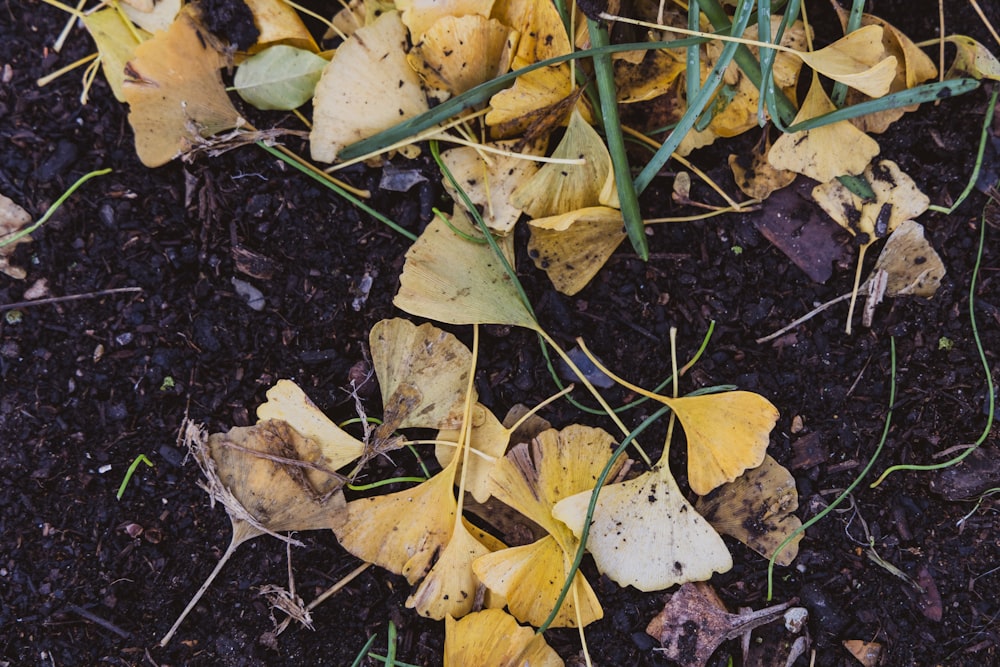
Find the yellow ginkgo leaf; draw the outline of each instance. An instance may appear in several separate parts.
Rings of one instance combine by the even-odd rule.
[[[683,427],[687,442],[689,486],[697,495],[704,495],[724,483],[733,481],[747,469],[759,466],[763,460],[769,441],[769,435],[779,416],[778,410],[764,396],[748,391],[733,391],[668,399],[661,396],[661,401],[671,407]]]
[[[495,138],[506,138],[522,135],[532,126],[542,124],[553,127],[562,123],[570,110],[570,104],[576,105],[568,64],[563,63],[531,71],[518,77],[513,86],[497,93],[490,100],[490,110],[484,118]]]
[[[923,226],[912,220],[906,220],[899,224],[889,237],[875,264],[874,271],[884,270],[887,274],[885,292],[889,296],[913,295],[929,299],[936,293],[946,272],[941,258],[925,237]]]
[[[408,251],[400,279],[400,288],[392,303],[410,314],[452,324],[492,323],[513,325],[538,330],[538,325],[517,291],[516,287],[500,261],[486,242],[476,243],[456,234],[445,220],[435,217]],[[463,210],[457,207],[450,223],[465,234],[479,236],[479,231],[472,226]],[[496,239],[508,262],[512,266],[512,235]]]
[[[523,212],[510,201],[515,190],[532,179],[539,169],[537,163],[523,157],[482,152],[473,147],[464,146],[444,151],[441,155],[443,161],[474,205],[481,208],[483,219],[490,228],[501,235],[509,233]],[[545,144],[544,140],[525,147],[520,141],[513,140],[488,144],[492,148],[539,156],[544,152]],[[447,179],[444,186],[456,203],[461,204],[461,198]]]
[[[532,0],[497,0],[492,6],[491,17],[512,28],[519,37],[511,68],[517,69],[558,56],[570,53],[572,49],[563,23],[555,3]]]
[[[168,30],[181,11],[182,0],[133,0],[129,2],[123,2],[121,7],[128,19],[145,31],[151,33]]]
[[[457,428],[462,424],[472,356],[468,348],[452,334],[427,323],[418,326],[403,317],[379,321],[371,330],[369,340],[372,362],[381,388],[383,399],[383,421],[376,433],[387,437],[398,428],[414,427],[433,428]]]
[[[505,596],[510,613],[520,621],[536,626],[541,625],[551,613],[567,578],[572,554],[567,554],[553,537],[547,536],[531,544],[496,551],[478,558],[473,564],[474,573],[489,589]],[[581,572],[577,572],[570,590],[552,623],[551,627],[572,627],[585,626],[603,617],[603,611],[595,593]]]
[[[977,79],[985,79],[1000,80],[1000,60],[986,47],[974,39],[964,35],[952,35],[944,38],[948,42],[953,43],[957,49],[956,57],[944,78],[949,79],[967,75]]]
[[[576,210],[562,215],[537,219],[530,221],[531,235],[528,246],[528,253],[537,267],[545,271],[558,291],[573,296],[586,286],[626,237],[622,214],[618,209],[600,206]]]
[[[563,667],[564,663],[545,641],[544,636],[533,632],[531,628],[520,626],[512,616],[499,609],[488,609],[468,615],[457,621],[450,617],[445,619],[445,640],[443,654],[443,667],[467,667],[473,665],[493,667]]]
[[[888,235],[904,220],[916,218],[929,207],[929,198],[921,192],[915,182],[891,160],[881,160],[865,168],[864,176],[876,197],[867,200],[852,192],[839,181],[833,180],[815,187],[812,192],[813,197],[825,212],[850,233],[861,238],[862,245],[866,246]]]
[[[123,87],[126,63],[134,57],[135,48],[140,44],[120,13],[113,8],[107,8],[84,16],[82,20],[98,49],[104,74],[117,100],[121,102],[125,101]],[[145,40],[152,36],[142,29],[137,29],[140,39]]]
[[[509,70],[513,35],[511,29],[496,20],[474,14],[460,17],[446,16],[441,18],[428,28],[420,42],[413,47],[407,57],[408,62],[419,74],[435,99],[442,101],[466,91]]]
[[[866,25],[852,32],[826,47],[817,51],[804,51],[797,54],[805,63],[821,74],[858,90],[873,98],[884,96],[889,90],[896,73],[897,61],[895,56],[887,55],[882,43],[883,29],[880,25]]]
[[[665,452],[662,460],[649,471],[631,480],[605,486],[600,491],[590,527],[587,546],[600,572],[622,586],[630,585],[642,591],[662,590],[679,583],[707,580],[715,573],[727,572],[732,566],[732,559],[722,539],[685,499],[669,470]],[[555,506],[554,515],[569,526],[578,538],[582,534],[592,493],[588,490],[563,500]]]
[[[333,528],[341,545],[354,556],[405,577],[411,585],[424,577],[452,537],[457,507],[453,489],[456,466],[451,465],[421,484],[403,491],[355,500],[348,503],[341,524]]]
[[[278,420],[268,420],[251,427],[235,428],[224,434],[214,434],[208,438],[208,445],[220,482],[258,523],[270,533],[335,528],[343,521],[339,509],[344,507],[342,495],[328,496],[330,491],[339,487],[338,481],[330,474],[322,475],[320,484],[313,484],[304,474],[305,468],[291,462],[314,465],[323,463],[322,453],[317,443],[301,434],[286,423]]]
[[[682,56],[678,57],[673,51],[665,49],[638,51],[612,55],[618,103],[633,103],[647,101],[669,92],[673,83],[685,70],[686,65]],[[642,55],[638,62],[629,56],[634,52]]]
[[[360,29],[337,49],[316,87],[314,101],[313,128],[309,136],[312,159],[331,163],[343,147],[370,136],[426,111],[428,106],[419,78],[406,61],[406,31],[397,12],[391,11],[383,14],[372,24]]]
[[[470,450],[466,462],[468,469],[466,473],[466,488],[479,503],[485,503],[491,495],[490,472],[496,460],[504,456],[510,439],[511,432],[505,428],[492,412],[480,404],[476,404],[473,409],[469,446]],[[456,453],[456,447],[442,444],[448,442],[458,443],[460,432],[456,429],[438,431],[436,439],[439,443],[435,449],[436,458],[442,466],[449,465]]]
[[[461,521],[431,569],[414,592],[407,598],[406,607],[415,609],[420,615],[437,620],[441,620],[447,617],[460,617],[472,611],[476,598],[476,591],[480,583],[474,574],[472,568],[473,561],[488,554],[491,550],[475,538]]]
[[[761,140],[750,155],[739,155],[729,154],[728,163],[733,174],[737,187],[749,197],[760,200],[764,200],[777,190],[788,186],[795,180],[796,176],[795,172],[776,169],[768,161],[768,153],[771,146],[770,135],[765,131]]]
[[[412,43],[419,43],[429,29],[440,19],[447,16],[456,17],[472,15],[489,16],[495,0],[396,0],[395,6],[401,13],[402,22],[409,30]]]
[[[848,121],[840,121],[809,130],[782,135],[776,140],[768,153],[768,162],[776,169],[796,172],[823,183],[842,175],[860,173],[879,152],[879,144]],[[836,110],[819,81],[819,77],[814,75],[809,91],[794,121],[801,122]]]
[[[296,11],[282,0],[245,0],[246,4],[253,14],[254,22],[260,33],[255,45],[250,49],[250,53],[255,53],[275,44],[282,44],[317,53],[319,48],[311,34]]]
[[[302,390],[291,380],[280,380],[266,393],[267,401],[257,408],[257,417],[260,422],[268,420],[280,420],[286,422],[299,433],[315,442],[320,449],[323,467],[332,470],[337,470],[359,458],[364,452],[364,443],[351,436],[342,430],[321,412]],[[307,476],[315,475],[316,471],[306,471]]]
[[[210,41],[201,31],[189,13],[182,13],[166,31],[160,32],[136,47],[135,56],[126,66],[122,91],[130,107],[129,121],[134,131],[137,155],[147,167],[161,166],[199,143],[205,138],[224,130],[239,126],[243,120],[232,104],[225,90],[220,70],[226,63],[225,57],[210,46]]]
[[[697,501],[695,508],[720,532],[732,536],[766,558],[771,558],[779,546],[803,524],[794,513],[798,506],[798,495],[794,477],[770,456],[766,456],[761,465],[746,472],[734,481],[724,485]],[[800,532],[779,554],[775,562],[786,567],[795,559],[802,536]]]
[[[512,197],[512,204],[533,218],[561,215],[576,210],[600,205],[603,186],[612,168],[610,156],[607,146],[593,127],[585,121],[579,111],[574,108],[565,134],[553,152],[552,157],[565,160],[584,160],[583,164],[545,163],[533,178],[515,191]]]
[[[582,491],[592,490],[610,456],[614,439],[601,429],[572,424],[561,431],[551,429],[540,434],[530,443],[522,443],[514,447],[493,468],[491,473],[496,497],[542,527],[568,552],[573,552],[574,537],[561,522],[552,517],[552,507],[564,498]],[[612,478],[625,462],[620,457],[607,477]]]

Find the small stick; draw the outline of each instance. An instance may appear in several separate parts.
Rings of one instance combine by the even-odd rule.
[[[127,639],[132,636],[129,632],[81,607],[72,603],[66,605],[65,609],[91,622],[96,624],[105,629],[116,634],[121,637]]]
[[[139,287],[126,287],[122,288],[116,288],[87,293],[77,294],[23,301],[6,304],[0,304],[0,312],[37,305],[42,305],[94,298],[110,295],[124,293],[134,293],[144,291]]]
[[[767,336],[756,339],[756,343],[760,344],[772,340],[793,329],[821,312],[834,305],[851,297],[854,292],[849,292],[824,303],[814,309],[781,329]]]

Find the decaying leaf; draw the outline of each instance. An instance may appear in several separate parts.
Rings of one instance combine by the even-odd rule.
[[[267,401],[258,406],[256,414],[260,422],[268,420],[280,420],[288,423],[294,430],[315,442],[320,449],[323,466],[330,470],[337,470],[360,458],[364,452],[364,444],[341,429],[322,413],[302,390],[291,380],[280,380],[266,393]]]
[[[732,566],[732,558],[722,539],[706,520],[697,513],[680,491],[667,465],[666,454],[650,471],[633,479],[605,486],[600,491],[592,520],[587,546],[600,572],[622,586],[630,585],[642,591],[662,590],[676,584],[709,579],[714,573],[727,572]],[[593,490],[587,490],[558,502],[553,515],[568,525],[579,538],[582,532]]]
[[[889,90],[895,75],[898,61],[895,56],[887,55],[882,43],[883,29],[881,25],[865,25],[824,48],[817,51],[801,52],[797,54],[805,63],[821,74],[856,89],[873,98],[884,96]]]
[[[512,42],[515,38],[510,28],[497,21],[477,14],[458,17],[452,16],[442,17],[429,27],[407,57],[408,63],[418,72],[434,98],[442,101],[452,96],[460,94],[486,81],[491,80],[508,71],[510,64]]]
[[[574,295],[587,285],[627,236],[621,210],[604,206],[595,206],[571,211],[565,214],[530,220],[531,235],[528,246],[528,253],[538,268],[544,270],[557,290],[566,295]]]
[[[316,485],[303,473],[321,464],[322,454],[318,445],[282,421],[268,420],[253,426],[207,436],[204,430],[190,423],[185,427],[184,440],[206,479],[203,485],[213,504],[217,501],[223,504],[232,524],[231,542],[216,566],[159,643],[165,646],[229,559],[242,543],[266,533],[296,546],[302,543],[278,533],[286,531],[334,529],[342,525],[346,512],[343,495],[338,490],[338,480],[331,474],[324,474]]]
[[[383,397],[383,422],[376,431],[376,439],[388,439],[396,429],[410,427],[437,428],[457,428],[462,424],[472,356],[468,348],[453,335],[427,323],[418,326],[406,319],[395,318],[378,322],[371,330],[369,340],[373,365],[380,384]],[[475,394],[470,400],[475,401]]]
[[[343,147],[389,128],[428,109],[427,101],[418,76],[406,61],[406,31],[397,12],[391,11],[383,14],[372,24],[361,28],[338,48],[316,87],[314,102],[314,123],[310,136],[310,147],[312,159],[323,162],[333,162]]]
[[[316,86],[327,63],[325,59],[307,50],[281,44],[277,44],[261,51],[242,62],[235,74],[233,84],[236,91],[245,101],[259,109],[270,110],[291,110],[300,107],[312,98]]]
[[[513,282],[488,244],[472,242],[455,233],[444,220],[435,217],[408,251],[400,279],[400,287],[393,304],[410,314],[452,324],[492,323],[514,325],[537,330],[538,325],[519,295]],[[456,208],[450,223],[462,232],[477,238],[480,233],[469,221],[462,209]],[[512,237],[510,235],[496,240],[508,262],[513,267]]]
[[[511,202],[513,192],[533,178],[538,170],[537,162],[521,157],[482,152],[473,147],[463,146],[442,152],[441,158],[474,205],[482,209],[482,216],[489,228],[502,235],[509,233],[523,212]],[[545,140],[523,147],[522,142],[513,140],[488,144],[492,148],[540,156],[545,150]],[[445,187],[457,205],[464,205],[450,181],[445,180]]]
[[[519,69],[528,65],[571,52],[572,48],[560,15],[555,3],[530,0],[498,0],[492,3],[491,16],[514,29],[519,37],[515,54],[511,65],[511,69]]]
[[[470,614],[457,621],[451,617],[446,617],[443,667],[464,667],[475,665],[494,667],[563,667],[564,663],[545,641],[544,636],[533,632],[531,628],[520,626],[510,614],[498,609],[489,609]]]
[[[254,16],[254,23],[259,32],[256,44],[250,49],[250,53],[255,53],[271,46],[284,45],[315,53],[320,49],[297,11],[283,0],[243,0]]]
[[[770,164],[768,157],[771,146],[770,135],[766,131],[758,145],[749,156],[730,154],[728,158],[728,163],[734,176],[737,187],[749,197],[763,201],[767,199],[772,193],[791,184],[796,179],[796,174],[791,171],[777,169]]]
[[[568,64],[564,63],[527,72],[518,77],[513,86],[497,93],[490,100],[490,110],[484,118],[495,138],[507,138],[522,135],[530,128],[534,130],[536,126],[555,127],[562,124],[572,107],[567,104],[576,105]]]
[[[568,213],[575,210],[601,205],[601,191],[612,168],[610,156],[607,146],[593,127],[585,121],[579,111],[573,109],[568,127],[562,139],[553,152],[552,157],[565,160],[584,160],[583,164],[545,163],[535,176],[515,191],[511,200],[512,204],[533,218],[540,218]]]
[[[841,643],[859,663],[865,667],[876,667],[880,664],[882,655],[883,648],[880,643],[854,639],[855,640],[845,640]]]
[[[232,104],[225,90],[220,70],[226,63],[225,57],[210,46],[211,42],[203,33],[189,13],[182,13],[169,27],[136,47],[134,59],[126,65],[123,93],[130,106],[129,121],[134,131],[137,154],[146,166],[153,167],[162,165],[200,143],[202,139],[243,124],[243,120]]]
[[[605,431],[573,424],[562,431],[546,430],[531,442],[517,445],[493,467],[491,474],[494,484],[493,495],[547,530],[547,536],[529,545],[501,550],[477,559],[473,566],[475,573],[487,587],[505,597],[511,613],[521,621],[539,626],[551,612],[567,577],[569,564],[575,554],[578,542],[572,532],[551,514],[555,504],[565,497],[592,488],[610,456],[613,439]],[[592,589],[581,573],[577,572],[571,590],[553,621],[553,627],[571,627],[584,626],[602,617],[603,612]],[[622,466],[622,462],[616,464],[613,474]]]
[[[781,543],[802,525],[794,513],[798,506],[798,496],[794,478],[788,471],[769,456],[765,456],[763,463],[758,467],[748,470],[734,481],[721,486],[705,497],[699,498],[695,506],[698,512],[708,520],[716,530],[737,539],[766,558],[770,558]],[[783,549],[775,560],[778,564],[786,566],[796,557],[800,535]]]
[[[119,12],[112,8],[107,8],[84,16],[82,20],[98,48],[104,75],[116,99],[120,102],[126,101],[123,89],[126,63],[134,57],[136,47],[140,43]],[[137,31],[141,39],[147,39],[152,35],[139,27]]]
[[[977,79],[985,79],[1000,80],[1000,60],[986,47],[972,38],[964,35],[952,35],[944,38],[946,42],[953,43],[957,49],[955,58],[945,78],[949,79],[967,75]]]
[[[8,237],[12,236],[32,221],[31,215],[12,200],[0,194],[0,243],[6,241]],[[16,242],[0,245],[0,271],[14,279],[23,280],[27,274],[25,270],[10,264],[10,258],[19,243],[26,243],[31,241],[30,235],[21,238]]]
[[[706,584],[685,584],[672,595],[662,611],[648,625],[645,632],[661,642],[663,655],[685,667],[703,667],[718,647],[725,641],[741,635],[755,628],[778,619],[790,604],[784,603],[753,612],[733,614],[727,612],[713,589]]]
[[[842,175],[860,173],[879,152],[879,144],[848,121],[840,121],[809,130],[782,135],[775,141],[768,154],[768,162],[776,169],[797,172],[824,183]],[[824,90],[818,76],[814,75],[811,86],[795,119],[796,123],[822,115],[836,109]]]
[[[888,296],[913,295],[928,299],[934,296],[946,272],[941,258],[925,237],[923,226],[912,220],[904,220],[891,234],[877,260],[874,269],[887,271],[887,279],[885,292]]]
[[[673,82],[684,72],[686,67],[683,56],[679,56],[669,49],[650,49],[644,51],[613,54],[612,59],[618,99],[619,103],[632,103],[646,101],[667,93],[672,89]],[[639,57],[638,62],[634,57],[637,53]]]

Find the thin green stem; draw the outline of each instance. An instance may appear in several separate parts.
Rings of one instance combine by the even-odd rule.
[[[82,176],[73,184],[52,204],[38,221],[6,238],[0,240],[0,248],[12,244],[29,235],[46,223],[60,206],[85,183],[95,177],[110,173],[112,169],[106,168],[104,169],[92,171]]]
[[[141,462],[149,467],[154,467],[154,464],[143,454],[141,454],[134,459],[128,468],[116,494],[116,499],[120,501],[123,496],[127,486]]]
[[[386,225],[412,242],[417,240],[417,235],[404,228],[366,204],[358,198],[341,187],[316,173],[294,159],[262,141],[256,141],[256,145],[321,184],[366,213]]]
[[[985,209],[982,217],[978,252],[969,290],[969,314],[972,333],[975,345],[984,370],[987,392],[987,404],[988,414],[986,423],[982,432],[978,439],[962,453],[942,463],[924,465],[902,464],[892,466],[884,471],[872,484],[873,488],[879,485],[891,474],[898,471],[932,471],[944,469],[958,464],[975,451],[988,437],[992,429],[994,420],[996,399],[991,369],[981,339],[975,314],[975,289],[977,285],[984,249],[986,224]]]
[[[872,468],[878,459],[889,434],[895,402],[896,390],[896,357],[895,338],[890,338],[891,361],[890,380],[890,392],[887,412],[881,437],[870,460],[855,480],[829,505],[790,534],[775,550],[768,562],[767,579],[767,601],[771,601],[773,596],[773,574],[776,558],[793,539],[821,520],[843,502],[861,482]]]
[[[992,93],[983,122],[978,150],[974,168],[966,187],[951,207],[944,207],[933,205],[927,207],[931,210],[949,215],[953,213],[965,200],[969,195],[978,181],[987,143],[990,136],[990,130],[994,116],[995,110],[1000,92],[1000,88],[996,88]]]

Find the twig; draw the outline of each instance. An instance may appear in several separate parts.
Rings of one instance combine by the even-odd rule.
[[[38,305],[44,305],[79,300],[88,299],[123,293],[134,293],[144,291],[139,287],[127,287],[123,288],[116,288],[86,293],[53,297],[17,302],[6,304],[0,304],[0,312],[8,310],[23,308]]]
[[[123,638],[127,639],[131,637],[131,633],[79,606],[71,603],[65,606],[66,610],[75,614]]]

